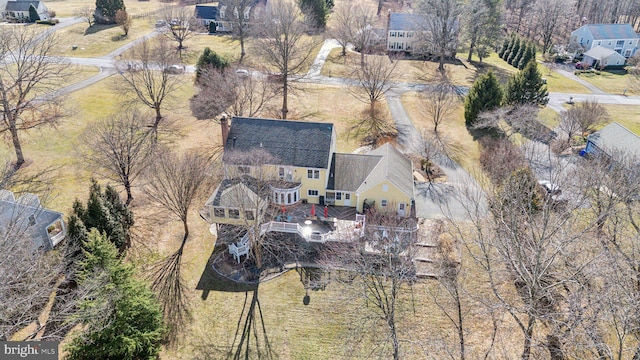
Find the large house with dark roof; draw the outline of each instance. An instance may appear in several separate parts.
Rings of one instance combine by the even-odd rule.
[[[32,5],[36,10],[41,20],[49,20],[49,14],[47,6],[42,1],[20,0],[14,1],[16,0],[7,1],[0,0],[0,12],[2,20],[14,22],[26,22],[30,21],[30,17],[29,10]]]
[[[413,170],[411,161],[390,144],[385,144],[365,154],[337,153],[336,148],[336,132],[333,124],[326,123],[254,118],[234,117],[229,125],[227,118],[221,120],[224,178],[200,211],[200,216],[218,230],[223,226],[246,226],[259,228],[260,234],[271,231],[297,234],[308,242],[342,241],[358,234],[363,229],[366,216],[372,210],[397,219],[411,219],[415,214],[412,208],[414,196]],[[237,259],[248,253],[252,236],[248,230],[241,239],[234,238],[228,250]],[[414,228],[403,231],[415,232]]]

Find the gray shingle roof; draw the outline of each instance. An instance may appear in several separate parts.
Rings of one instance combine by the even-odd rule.
[[[414,197],[413,180],[413,174],[411,161],[390,144],[387,143],[368,153],[371,155],[379,155],[383,158],[376,166],[367,178],[365,183],[362,184],[358,190],[360,192],[364,191],[376,185],[385,180],[387,180],[394,184],[397,188],[412,198]]]
[[[331,167],[328,189],[333,190],[355,192],[361,185],[371,172],[381,160],[383,156],[375,155],[345,154],[337,153],[334,156]]]
[[[390,16],[388,30],[396,30],[405,31],[410,30],[423,29],[427,27],[426,18],[424,15],[415,14],[407,13],[391,13]]]
[[[29,11],[30,5],[33,4],[33,6],[37,9],[39,5],[39,1],[9,1],[6,5],[6,11]]]
[[[207,5],[196,5],[195,10],[195,17],[199,19],[212,20],[217,20],[219,15],[219,8],[217,4],[213,5],[209,4]]]
[[[261,148],[277,159],[279,164],[294,166],[316,168],[328,168],[333,131],[333,124],[325,123],[306,122],[286,120],[234,117],[231,122],[229,133],[224,152],[233,151],[248,151]]]
[[[42,246],[46,249],[51,249],[47,227],[56,221],[62,219],[63,214],[53,211],[45,209],[40,206],[34,206],[22,203],[20,199],[13,201],[8,197],[0,200],[0,228],[4,230],[10,229],[15,234],[25,234],[33,239],[35,248]],[[31,219],[35,220],[35,224],[30,222]]]
[[[258,197],[258,185],[254,182],[247,178],[243,180],[235,179],[224,179],[207,202],[207,205],[226,207],[231,208],[250,209],[254,209],[259,202]],[[264,193],[264,189],[259,192]],[[266,204],[266,199],[262,201]]]
[[[588,140],[602,150],[606,152],[622,152],[634,157],[638,160],[640,160],[640,137],[615,121],[595,133],[589,135]]]
[[[584,26],[586,26],[593,36],[595,40],[612,39],[633,39],[638,37],[638,36],[630,24],[589,24]]]

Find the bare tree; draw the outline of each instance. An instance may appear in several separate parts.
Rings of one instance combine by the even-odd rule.
[[[370,52],[373,40],[376,35],[373,30],[375,19],[374,10],[365,4],[359,4],[354,6],[353,11],[353,20],[350,38],[356,50],[360,52],[360,61],[362,67],[365,63],[365,54]]]
[[[93,16],[95,12],[95,8],[93,8],[88,6],[80,9],[74,15],[83,19],[88,23],[89,27],[93,26],[94,22],[94,18]]]
[[[315,47],[319,43],[316,39],[308,37],[306,33],[309,28],[305,23],[302,12],[295,3],[285,0],[276,0],[267,4],[264,13],[259,15],[253,28],[256,32],[254,38],[254,52],[270,66],[276,69],[281,77],[283,99],[281,112],[283,120],[287,118],[288,108],[288,93],[292,89],[297,76],[312,60],[312,53]]]
[[[431,85],[422,93],[423,97],[423,105],[426,112],[430,115],[430,119],[434,127],[433,130],[437,135],[438,126],[445,121],[451,115],[456,111],[461,101],[458,88],[450,82],[448,76],[444,75],[445,76],[437,76],[436,82],[431,82]]]
[[[184,78],[172,74],[167,70],[169,66],[175,63],[175,59],[166,41],[160,39],[151,43],[146,41],[133,48],[126,57],[116,63],[125,95],[132,95],[131,99],[135,99],[155,111],[155,120],[150,126],[156,134],[163,117],[161,110],[166,102],[172,100],[175,94],[184,84]]]
[[[455,48],[460,28],[459,19],[463,9],[462,4],[460,0],[422,0],[418,5],[419,12],[425,16],[424,29],[427,38],[427,42],[433,50],[438,58],[439,65],[437,70],[444,71],[444,63],[446,58],[452,51],[455,56]]]
[[[366,58],[363,67],[356,63],[352,64],[352,75],[357,82],[357,86],[350,90],[352,95],[357,99],[369,105],[369,116],[372,118],[376,117],[376,106],[393,87],[396,74],[395,70],[398,62],[382,56],[370,56]]]
[[[258,115],[275,95],[275,86],[267,76],[256,75],[252,73],[246,76],[237,74],[233,68],[222,71],[212,68],[204,70],[197,84],[199,91],[190,101],[191,111],[197,119],[213,119],[225,111],[233,116],[254,117]]]
[[[402,358],[401,343],[404,337],[398,330],[399,319],[407,308],[400,300],[401,295],[408,291],[416,278],[416,274],[412,259],[417,238],[415,220],[408,218],[400,218],[391,214],[370,212],[368,215],[363,237],[355,243],[329,243],[323,262],[324,268],[337,268],[347,270],[348,274],[338,278],[350,290],[345,292],[345,296],[352,297],[353,301],[361,300],[369,309],[358,312],[356,321],[351,321],[355,327],[372,328],[379,324],[384,326],[386,331],[380,338],[377,346],[368,353],[379,352],[381,357],[391,356],[395,359]]]
[[[17,332],[33,322],[37,322],[41,312],[48,302],[55,285],[56,278],[62,273],[61,263],[56,252],[45,252],[37,248],[34,242],[33,229],[28,217],[33,214],[33,210],[17,209],[0,228],[0,300],[3,305],[0,309],[0,340],[7,341]]]
[[[117,25],[118,25],[122,28],[125,37],[128,36],[128,33],[132,24],[132,17],[123,9],[121,9],[116,12],[115,21]]]
[[[542,51],[545,55],[551,48],[554,35],[557,34],[559,26],[566,22],[573,8],[571,3],[567,2],[560,2],[549,0],[537,0],[534,7],[534,10],[536,14],[537,23],[535,27],[537,28],[537,34],[541,40],[542,44]]]
[[[228,9],[231,28],[231,34],[233,39],[239,41],[240,45],[240,59],[237,61],[241,64],[246,54],[245,43],[250,35],[249,25],[251,21],[250,17],[253,9],[254,1],[250,0],[231,0],[224,3],[224,4]]]
[[[572,122],[577,122],[579,125],[579,129],[582,135],[587,134],[595,129],[595,127],[607,121],[609,116],[607,110],[595,100],[588,100],[585,102],[578,103],[567,110],[566,117],[571,119]]]
[[[38,34],[27,27],[3,27],[0,31],[0,107],[2,118],[0,125],[0,133],[5,134],[10,138],[16,157],[15,169],[21,168],[25,161],[20,138],[20,133],[43,125],[55,125],[63,115],[59,101],[45,95],[58,89],[69,70],[64,61],[51,56],[57,41],[55,34],[46,32]]]
[[[146,168],[155,147],[152,135],[147,129],[146,120],[136,111],[129,113],[122,113],[112,118],[105,119],[89,126],[81,137],[84,150],[82,156],[90,170],[97,172],[102,176],[123,186],[127,194],[126,207],[130,204],[133,197],[131,192],[133,184]]]
[[[188,215],[193,202],[199,197],[210,179],[210,164],[207,158],[197,153],[189,153],[181,157],[166,151],[157,152],[156,160],[147,168],[146,177],[147,182],[144,186],[144,191],[152,201],[182,222],[184,231],[181,245],[177,251],[156,265],[152,274],[152,288],[158,293],[166,319],[172,325],[168,335],[169,339],[173,339],[177,336],[189,314],[186,300],[184,296],[185,284],[181,274],[181,259],[186,242],[189,236]]]
[[[169,39],[178,43],[177,49],[181,58],[181,52],[184,47],[184,42],[194,34],[194,30],[198,27],[198,22],[195,20],[192,8],[185,6],[167,6],[162,13],[162,17],[167,25],[167,31],[162,33]]]
[[[352,2],[343,1],[338,3],[334,8],[333,13],[331,16],[331,24],[328,30],[328,32],[332,38],[336,40],[340,45],[342,49],[341,55],[346,57],[346,48],[349,43],[353,43],[354,32],[355,24],[354,26],[355,9],[356,5]]]

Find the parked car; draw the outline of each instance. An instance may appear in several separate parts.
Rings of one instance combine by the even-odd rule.
[[[580,62],[579,62],[575,64],[575,68],[577,69],[581,69],[586,70],[592,67],[588,63]]]
[[[244,69],[239,69],[235,72],[237,76],[242,77],[247,77],[251,74],[250,73],[248,70]]]
[[[183,65],[174,64],[174,65],[167,66],[165,69],[165,72],[169,74],[175,74],[173,75],[180,74],[181,74],[185,72],[185,66]]]
[[[161,20],[157,20],[156,24],[155,22],[155,27],[158,28],[164,27],[167,26],[167,22],[165,20],[159,19]]]

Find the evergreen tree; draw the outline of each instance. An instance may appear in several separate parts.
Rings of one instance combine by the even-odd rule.
[[[527,104],[543,106],[547,104],[548,100],[548,93],[547,88],[542,79],[542,74],[538,71],[536,62],[533,60],[528,63],[524,69],[510,78],[506,88],[505,103],[509,105],[523,105]]]
[[[92,180],[89,198],[87,202],[86,209],[77,199],[73,206],[73,212],[83,224],[86,229],[96,228],[99,232],[105,232],[110,239],[118,249],[123,250],[129,245],[129,229],[134,223],[132,212],[122,203],[118,194],[113,187],[107,186],[104,193],[95,180]]]
[[[505,37],[503,41],[502,45],[499,51],[498,52],[498,56],[501,58],[503,58],[504,53],[508,50],[510,42],[510,38],[506,37]]]
[[[503,97],[503,91],[497,79],[493,73],[490,70],[488,73],[479,77],[473,84],[465,101],[464,110],[465,122],[467,126],[471,126],[476,120],[479,114],[484,111],[494,110],[501,105]]]
[[[96,21],[100,23],[111,24],[115,23],[115,17],[118,10],[126,10],[123,0],[96,0],[96,12],[94,17]]]
[[[161,308],[154,294],[142,283],[133,277],[133,267],[122,262],[114,245],[107,238],[105,234],[100,234],[96,229],[92,229],[84,246],[84,260],[80,262],[78,277],[81,286],[92,291],[81,303],[78,317],[84,325],[82,332],[76,335],[67,347],[68,353],[67,359],[75,360],[86,359],[151,359],[158,358],[162,336],[164,332]]]
[[[527,41],[523,40],[522,46],[520,48],[518,52],[512,61],[512,65],[517,68],[518,67],[521,60],[525,55],[526,52],[529,46],[529,41]]]
[[[511,53],[515,46],[517,38],[516,36],[512,34],[510,37],[509,42],[509,43],[506,50],[501,58],[506,61],[507,61]]]
[[[30,22],[34,23],[35,22],[41,20],[36,8],[35,7],[33,4],[30,4],[29,11]]]
[[[520,38],[518,37],[514,43],[514,47],[511,50],[509,56],[507,60],[508,63],[513,66],[513,62],[517,55],[520,50],[520,48],[524,46],[524,41]]]
[[[327,5],[327,0],[299,0],[298,3],[300,8],[308,19],[309,24],[319,31],[323,30],[326,26],[327,18],[329,14],[329,9],[330,9]]]
[[[229,65],[229,61],[225,58],[219,55],[208,47],[206,47],[201,55],[198,60],[196,66],[196,81],[201,77],[202,72],[205,67],[213,68],[219,70],[223,70]]]
[[[535,47],[535,45],[531,42],[529,42],[527,47],[527,51],[525,52],[523,56],[520,60],[518,64],[518,69],[522,70],[531,60],[535,61],[536,52]]]

